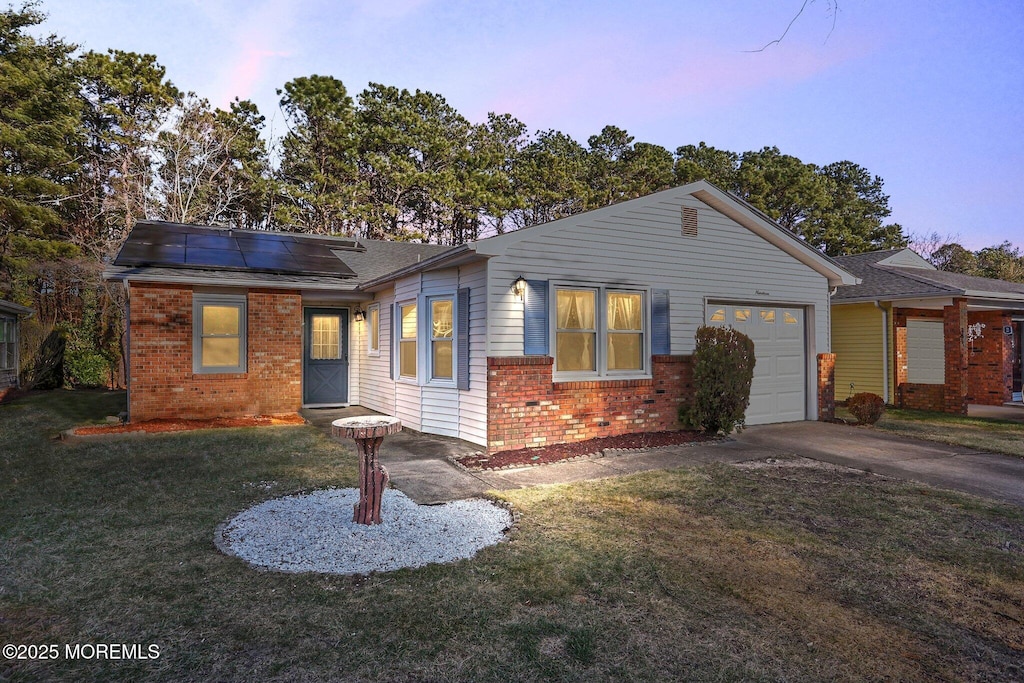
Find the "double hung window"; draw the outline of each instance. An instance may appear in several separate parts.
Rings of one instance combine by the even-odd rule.
[[[649,354],[647,296],[645,291],[618,289],[603,287],[582,287],[556,286],[555,291],[555,317],[554,324],[555,372],[565,376],[587,375],[600,376],[633,375],[646,373]]]

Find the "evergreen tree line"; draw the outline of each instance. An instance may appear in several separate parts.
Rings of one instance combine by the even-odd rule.
[[[268,141],[265,118],[252,101],[236,100],[225,111],[173,85],[155,56],[112,49],[106,52],[82,51],[58,37],[34,38],[31,30],[46,20],[36,3],[0,12],[0,296],[33,306],[38,313],[22,346],[30,374],[44,340],[57,334],[64,343],[64,380],[73,383],[121,382],[119,363],[123,328],[120,293],[105,286],[100,276],[137,220],[146,219],[384,239],[455,244],[542,223],[706,177],[832,256],[906,244],[901,225],[885,222],[891,212],[882,179],[849,160],[817,167],[771,147],[737,154],[705,145],[683,145],[674,150],[636,140],[623,129],[609,125],[583,143],[555,130],[531,132],[511,114],[490,114],[483,123],[471,123],[440,95],[373,83],[353,97],[337,77],[317,75],[295,78],[278,90],[286,130]]]

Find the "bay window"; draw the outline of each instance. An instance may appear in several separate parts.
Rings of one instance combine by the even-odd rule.
[[[407,303],[399,306],[400,327],[399,332],[399,377],[416,380],[417,374],[417,303]]]
[[[454,307],[452,298],[430,298],[430,305],[430,378],[437,380],[453,380]]]

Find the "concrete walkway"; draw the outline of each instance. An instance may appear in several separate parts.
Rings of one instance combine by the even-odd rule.
[[[424,434],[407,429],[384,440],[380,457],[389,472],[393,485],[419,504],[433,504],[479,496],[489,490],[507,490],[539,485],[569,483],[651,470],[700,465],[715,462],[734,463],[793,454],[848,467],[960,491],[1024,506],[1024,459],[897,436],[869,429],[816,422],[800,422],[750,427],[730,440],[716,443],[660,448],[647,452],[601,457],[512,470],[467,472],[448,462],[448,456],[478,452],[479,446],[455,439]],[[302,411],[308,421],[330,433],[330,422],[337,418],[375,413],[357,408]]]

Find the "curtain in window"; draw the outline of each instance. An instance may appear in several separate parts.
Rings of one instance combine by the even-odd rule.
[[[596,292],[588,290],[568,290],[558,289],[557,294],[556,331],[556,362],[558,370],[565,372],[596,371],[596,330],[595,325],[596,303]]]
[[[642,295],[638,293],[609,292],[607,296],[608,318],[607,327],[609,331],[607,336],[608,356],[608,370],[638,370],[643,368],[642,350],[643,346],[642,327],[643,323],[642,306]]]

